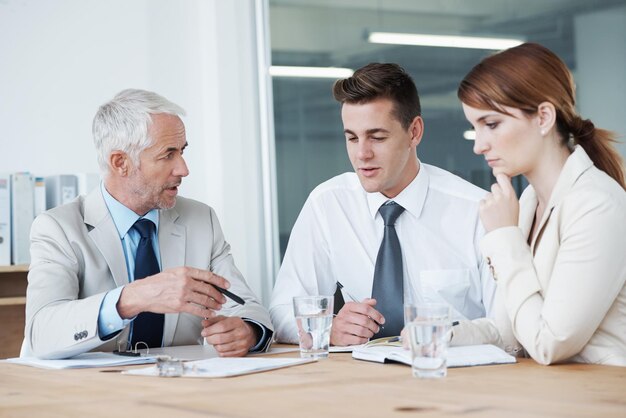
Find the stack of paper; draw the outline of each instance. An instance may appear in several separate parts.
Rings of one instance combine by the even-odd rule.
[[[9,363],[24,365],[49,369],[95,368],[100,367],[122,366],[144,364],[152,363],[156,362],[156,358],[151,356],[149,357],[139,356],[135,357],[123,356],[110,353],[98,352],[87,352],[69,359],[55,360],[44,360],[33,357],[19,358],[12,358],[4,360]]]

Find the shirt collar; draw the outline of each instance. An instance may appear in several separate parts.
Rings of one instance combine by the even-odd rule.
[[[395,202],[402,206],[406,211],[418,219],[423,208],[429,185],[429,176],[426,166],[420,162],[418,174],[409,184],[406,188],[401,191],[396,197],[390,199],[379,192],[371,193],[367,193],[368,204],[371,216],[375,218],[380,207],[385,203],[390,200]]]
[[[124,238],[130,229],[139,218],[149,219],[155,224],[157,233],[158,235],[159,213],[157,209],[153,209],[144,215],[143,217],[138,215],[133,211],[114,198],[106,189],[103,182],[101,182],[101,190],[104,200],[118,232],[120,239],[124,239]]]

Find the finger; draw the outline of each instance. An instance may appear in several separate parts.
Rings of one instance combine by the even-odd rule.
[[[199,305],[201,307],[215,311],[218,311],[222,309],[222,304],[207,296],[196,293],[191,293],[188,299],[188,303],[193,304]]]
[[[337,338],[340,342],[340,344],[335,344],[338,345],[344,346],[353,345],[358,345],[363,344],[367,342],[369,338],[364,337],[360,337],[350,334],[345,333]]]
[[[406,350],[410,349],[409,342],[409,335],[408,330],[405,326],[400,333],[403,348]]]
[[[202,333],[204,336],[226,334],[232,332],[238,328],[239,326],[243,326],[243,320],[240,325],[234,321],[233,322],[233,318],[224,318],[214,323],[203,329]]]
[[[201,295],[206,296],[210,298],[221,305],[222,304],[226,303],[226,298],[212,285],[202,281],[194,280],[191,287],[194,292]]]
[[[214,348],[220,353],[234,352],[241,351],[245,349],[247,352],[247,349],[244,344],[242,340],[239,340],[235,341],[230,341],[226,343],[218,344],[214,344]]]
[[[348,332],[344,329],[340,329],[340,327],[335,328],[334,324],[331,333],[331,344],[341,346],[362,344],[366,342],[370,337],[363,337],[352,334]]]
[[[216,333],[212,333],[207,329],[203,330],[202,334],[206,339],[207,342],[215,346],[220,351],[230,351],[235,348],[228,344],[238,344],[240,348],[248,348],[254,345],[253,331],[242,321],[233,321],[237,326],[234,328],[229,328],[226,332]],[[227,321],[223,321],[224,324]]]
[[[203,270],[194,268],[188,268],[189,276],[195,279],[221,287],[225,289],[229,288],[230,284],[227,280],[222,277],[207,270]]]
[[[219,352],[218,350],[218,355],[221,357],[241,357],[245,356],[248,352],[250,350],[244,349],[240,349],[242,350],[237,350],[225,352]]]
[[[192,303],[185,303],[179,311],[187,313],[203,318],[211,318],[216,316],[216,313],[214,311],[203,306]]]
[[[361,338],[371,338],[377,331],[379,325],[374,325],[374,330],[370,329],[369,327],[363,326],[353,323],[346,319],[342,318],[335,318],[335,321],[333,322],[333,326],[336,331],[346,334],[354,335]],[[371,323],[373,321],[370,319]]]
[[[234,332],[224,333],[207,333],[205,328],[202,333],[208,343],[216,347],[227,344],[238,342],[240,342],[239,339],[234,336]]]
[[[372,337],[375,333],[371,329],[357,325],[353,324],[346,324],[344,328],[345,332],[356,337],[368,339]]]
[[[512,185],[511,180],[509,176],[503,173],[499,173],[496,175],[496,179],[499,186],[503,193],[508,196],[509,196],[516,193],[515,192]]]
[[[491,185],[491,190],[492,196],[492,198],[494,194],[496,196],[500,194],[501,194],[501,189],[498,183],[495,183]]]
[[[347,323],[355,325],[366,328],[372,332],[372,335],[379,332],[380,328],[379,324],[369,317],[365,315],[354,313],[350,313],[343,318]]]
[[[342,309],[342,310],[346,309],[348,311],[355,312],[369,317],[375,321],[379,324],[384,324],[385,319],[384,319],[383,315],[371,306],[365,303],[347,302]]]
[[[366,298],[360,303],[363,303],[373,307],[374,306],[375,306],[377,302],[376,299],[370,298]]]
[[[203,328],[206,328],[211,326],[227,318],[228,317],[226,317],[222,315],[216,315],[216,316],[202,320],[202,324]]]

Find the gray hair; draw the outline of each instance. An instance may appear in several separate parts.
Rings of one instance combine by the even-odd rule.
[[[180,116],[186,115],[184,109],[163,97],[153,92],[136,89],[126,89],[117,94],[114,98],[100,107],[94,118],[92,128],[94,142],[98,158],[98,163],[103,174],[107,174],[109,170],[108,159],[111,153],[116,150],[125,152],[135,165],[139,166],[139,154],[153,143],[148,134],[148,128],[152,121],[151,115],[162,113]]]

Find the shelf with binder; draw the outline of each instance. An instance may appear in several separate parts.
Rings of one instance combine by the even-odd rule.
[[[13,357],[18,356],[23,337],[25,318],[25,311],[28,265],[10,265],[6,266],[0,266],[0,322],[2,325],[0,328],[0,358]]]

